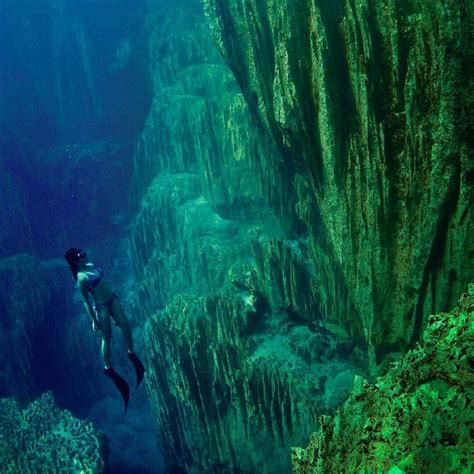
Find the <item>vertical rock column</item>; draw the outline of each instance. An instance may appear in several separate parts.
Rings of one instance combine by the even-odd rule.
[[[262,472],[286,472],[289,468],[288,448],[290,440],[305,439],[308,428],[315,423],[316,409],[297,388],[297,384],[283,372],[259,359],[249,359],[242,333],[248,324],[248,318],[255,317],[239,300],[222,296],[205,298],[178,297],[147,323],[147,349],[152,365],[161,369],[152,371],[148,383],[160,430],[161,446],[166,447],[165,456],[169,459],[178,459],[181,467],[187,472],[228,472],[235,471],[252,472],[256,466],[261,466]]]
[[[280,151],[282,158],[295,173],[279,176],[281,181],[291,180],[289,188],[294,190],[294,206],[309,231],[316,273],[327,271],[316,255],[326,254],[333,275],[343,280],[328,279],[323,294],[330,294],[333,301],[341,291],[345,292],[353,310],[341,315],[337,306],[327,320],[342,321],[356,339],[365,339],[371,355],[372,371],[387,352],[404,350],[417,339],[429,313],[447,307],[472,277],[473,246],[467,234],[473,231],[472,196],[472,144],[468,136],[472,133],[471,84],[466,81],[472,62],[472,8],[465,2],[446,0],[433,3],[392,1],[381,3],[370,0],[332,2],[299,0],[291,3],[278,0],[235,2],[224,0],[204,0],[215,40],[235,75],[252,112]]]

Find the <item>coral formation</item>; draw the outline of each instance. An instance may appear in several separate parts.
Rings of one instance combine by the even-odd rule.
[[[420,343],[400,360],[395,362],[387,374],[372,383],[356,377],[354,389],[349,398],[338,410],[334,417],[324,416],[320,418],[320,431],[312,435],[309,446],[305,449],[295,448],[292,455],[293,471],[297,474],[372,472],[411,473],[468,473],[474,471],[474,374],[474,360],[472,350],[474,346],[474,285],[470,285],[468,293],[463,295],[458,305],[453,311],[430,316],[427,328]]]
[[[66,472],[71,474],[92,473],[104,473],[107,451],[106,437],[95,429],[91,423],[75,419],[68,411],[57,408],[55,404],[51,393],[46,393],[22,410],[16,401],[12,399],[0,399],[0,463],[2,467],[2,473],[8,474],[33,472],[38,473]]]

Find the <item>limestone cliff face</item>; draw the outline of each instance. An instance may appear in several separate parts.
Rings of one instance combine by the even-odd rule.
[[[324,474],[328,472],[350,473],[357,472],[472,472],[474,464],[471,454],[474,448],[472,433],[472,421],[474,388],[472,351],[474,314],[474,285],[470,285],[469,291],[461,296],[459,303],[453,311],[430,316],[428,327],[423,335],[423,342],[407,353],[401,360],[394,364],[386,375],[371,383],[359,378],[350,397],[338,410],[334,417],[320,417],[321,431],[312,435],[308,449],[293,449],[293,473],[298,474]]]
[[[287,181],[281,179],[286,166],[273,142],[257,127],[237,84],[212,43],[202,9],[181,6],[149,14],[150,58],[155,95],[143,134],[139,137],[135,157],[134,194],[137,210],[130,234],[130,249],[138,278],[136,315],[145,325],[148,360],[148,387],[155,409],[161,448],[167,459],[189,472],[232,471],[250,472],[259,464],[263,472],[286,472],[290,470],[289,447],[308,437],[318,415],[340,404],[352,383],[354,370],[349,361],[355,346],[342,328],[324,328],[318,324],[326,306],[338,306],[342,313],[348,298],[331,301],[318,283],[326,277],[314,273],[307,263],[309,259],[307,240],[291,236],[292,222],[297,222]],[[324,264],[326,255],[314,256]]]
[[[438,2],[315,1],[299,0],[292,2],[274,0],[239,2],[223,0],[204,0],[215,38],[241,87],[250,108],[294,173],[289,180],[297,214],[309,236],[309,252],[313,257],[322,252],[328,256],[328,264],[324,267],[316,256],[311,262],[317,273],[329,273],[320,290],[335,301],[341,292],[348,297],[350,310],[341,315],[338,307],[326,308],[324,319],[341,322],[357,338],[364,339],[379,362],[386,352],[403,350],[417,339],[429,313],[453,304],[453,297],[464,288],[473,272],[473,242],[468,237],[473,231],[472,182],[473,164],[472,135],[472,82],[465,79],[472,76],[472,2],[442,0]]]
[[[154,97],[143,133],[138,140],[134,160],[134,203],[137,211],[130,230],[130,249],[137,276],[136,318],[144,323],[148,362],[147,384],[155,411],[162,453],[186,472],[255,472],[290,472],[289,447],[309,435],[319,414],[330,412],[345,399],[357,369],[373,375],[388,352],[401,352],[417,339],[429,311],[448,305],[472,272],[472,243],[467,238],[472,225],[468,90],[461,77],[468,63],[465,36],[468,31],[458,4],[446,2],[431,8],[413,3],[333,2],[205,1],[215,39],[232,71],[233,76],[213,47],[199,1],[165,7],[150,13],[146,22]],[[466,99],[464,104],[453,96],[454,89]]]

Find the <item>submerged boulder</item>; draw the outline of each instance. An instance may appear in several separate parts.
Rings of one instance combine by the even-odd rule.
[[[14,399],[8,398],[0,399],[0,462],[3,473],[33,472],[38,473],[64,472],[71,473],[102,473],[105,469],[107,454],[107,443],[105,435],[96,430],[91,423],[74,418],[68,411],[59,409],[55,404],[51,393],[47,392],[23,409],[19,405]]]
[[[429,318],[429,325],[424,334],[423,341],[392,366],[387,374],[371,383],[357,377],[350,397],[340,408],[334,417],[324,416],[320,418],[321,431],[312,435],[309,445],[306,449],[295,448],[292,455],[294,473],[301,474],[368,472],[411,473],[428,472],[459,473],[474,471],[474,462],[472,456],[474,441],[472,436],[474,407],[474,360],[472,353],[474,338],[474,285],[470,285],[468,294],[463,295],[457,307],[451,313],[440,313]]]

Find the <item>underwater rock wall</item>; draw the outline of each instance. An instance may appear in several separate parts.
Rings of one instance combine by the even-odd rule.
[[[392,366],[387,374],[371,384],[359,377],[350,398],[338,409],[334,417],[324,416],[320,418],[320,431],[312,435],[307,449],[295,448],[292,455],[294,474],[372,472],[472,472],[474,468],[472,453],[474,449],[473,428],[474,392],[474,361],[472,350],[474,339],[474,285],[470,285],[469,292],[463,295],[454,311],[430,316],[427,328],[423,335],[423,341]]]
[[[255,466],[260,466],[263,472],[286,472],[288,468],[287,454],[290,440],[307,439],[307,429],[314,424],[317,414],[316,399],[310,400],[304,390],[300,390],[300,381],[287,371],[269,364],[265,357],[251,356],[243,334],[250,324],[249,319],[256,316],[248,313],[240,299],[222,295],[214,297],[177,297],[162,311],[152,318],[147,327],[147,354],[153,369],[147,381],[152,403],[157,413],[160,443],[167,459],[177,459],[184,472],[253,472]]]
[[[155,93],[153,102],[143,133],[139,138],[135,155],[134,194],[137,210],[131,233],[131,246],[136,273],[140,276],[140,304],[153,311],[164,306],[174,294],[187,290],[199,294],[217,289],[224,283],[225,275],[238,258],[250,252],[250,239],[262,233],[261,228],[267,228],[266,233],[280,235],[279,225],[264,198],[264,191],[269,184],[264,182],[259,164],[261,154],[267,151],[252,128],[247,107],[233,78],[212,44],[202,10],[181,7],[150,16],[150,51]],[[192,24],[181,30],[175,24]]]
[[[159,8],[146,19],[154,97],[145,127],[135,146],[133,198],[136,213],[130,229],[130,250],[137,279],[135,315],[145,326],[147,354],[147,384],[156,416],[161,449],[168,461],[188,472],[254,472],[256,464],[262,472],[290,472],[289,446],[313,432],[316,416],[334,411],[352,389],[355,371],[372,375],[386,366],[390,353],[404,351],[419,338],[429,312],[449,305],[472,273],[472,244],[467,237],[472,225],[468,102],[455,101],[449,91],[462,91],[463,60],[470,50],[462,48],[466,26],[456,15],[459,7],[448,1],[429,10],[426,5],[364,2],[205,1],[214,36],[235,77],[231,75],[211,43],[199,1]],[[442,14],[447,14],[451,22],[437,21]]]
[[[450,305],[472,277],[474,252],[473,241],[467,237],[473,232],[472,179],[473,174],[472,111],[473,84],[471,80],[474,56],[472,46],[472,2],[448,0],[433,2],[411,1],[306,1],[253,0],[246,2],[204,0],[214,38],[237,79],[252,112],[294,173],[277,179],[289,179],[296,211],[309,235],[309,252],[317,274],[327,274],[318,290],[334,302],[343,294],[350,302],[344,315],[338,307],[326,307],[323,318],[342,323],[355,339],[364,339],[370,349],[372,372],[387,352],[404,350],[417,340],[429,314]],[[317,255],[327,255],[327,264],[323,267]]]
[[[7,398],[0,399],[0,462],[3,473],[33,472],[38,473],[64,472],[73,473],[104,473],[108,455],[106,436],[94,429],[91,423],[74,418],[68,411],[58,409],[49,391],[22,410],[15,400]]]
[[[319,326],[324,304],[345,307],[347,300],[342,296],[337,302],[315,298],[310,288],[317,289],[322,275],[316,275],[307,264],[308,247],[304,239],[292,239],[289,228],[291,201],[286,182],[275,178],[282,175],[280,153],[255,124],[234,78],[213,46],[204,14],[198,4],[166,8],[150,14],[148,19],[151,68],[155,93],[152,107],[135,152],[134,197],[137,211],[130,230],[130,248],[138,283],[134,315],[145,325],[148,369],[147,383],[157,421],[161,449],[168,461],[189,472],[242,470],[250,473],[259,464],[263,472],[286,472],[290,470],[289,447],[310,434],[318,414],[333,410],[352,386],[354,369],[348,361],[355,347],[345,331],[334,326],[331,330]]]

